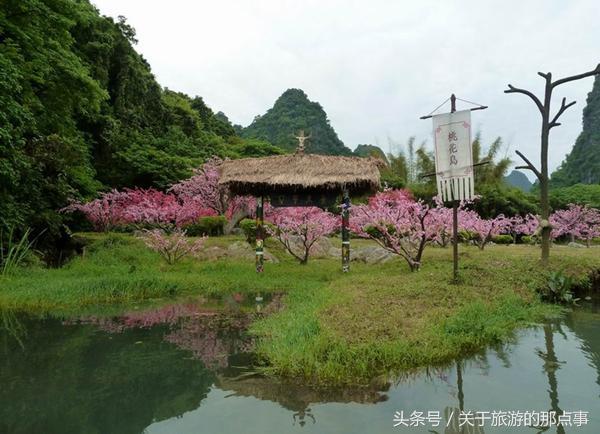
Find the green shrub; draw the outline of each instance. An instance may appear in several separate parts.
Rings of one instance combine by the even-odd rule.
[[[548,276],[548,281],[546,285],[538,290],[538,292],[542,300],[553,303],[562,304],[575,304],[579,299],[574,297],[573,290],[578,286],[578,282],[572,277],[561,271],[550,272]]]
[[[469,241],[477,239],[477,235],[476,233],[465,230],[459,230],[458,235],[459,242],[469,242]]]
[[[184,227],[188,236],[201,236],[205,235],[212,236],[216,236],[223,235],[224,227],[227,223],[227,219],[223,216],[208,216],[199,218],[196,222],[189,224]]]
[[[496,243],[497,244],[509,244],[513,243],[513,238],[511,235],[505,234],[501,234],[503,235],[499,235],[492,237],[492,242]]]
[[[256,221],[253,219],[244,219],[240,221],[239,226],[242,230],[245,236],[248,243],[253,244],[256,239]],[[276,227],[272,224],[265,221],[264,226],[273,229]],[[269,231],[265,231],[264,236],[265,239],[270,236],[268,232]]]
[[[536,244],[538,240],[536,236],[534,236],[523,235],[520,239],[523,244]]]
[[[370,236],[376,239],[380,239],[384,237],[382,232],[377,228],[373,226],[370,225],[365,227],[365,232]],[[388,225],[387,228],[388,233],[391,235],[395,234],[396,230],[396,228],[392,225]]]

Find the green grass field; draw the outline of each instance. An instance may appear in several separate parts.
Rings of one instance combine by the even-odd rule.
[[[421,271],[412,273],[400,258],[382,265],[352,264],[350,273],[342,274],[340,261],[336,259],[315,259],[303,266],[284,253],[274,240],[267,240],[267,248],[282,261],[278,264],[265,263],[265,272],[257,275],[252,260],[228,260],[202,261],[188,258],[175,265],[169,265],[132,236],[123,234],[83,234],[91,241],[84,255],[76,258],[61,269],[27,268],[13,276],[0,278],[0,308],[67,314],[100,311],[111,306],[115,309],[146,303],[171,302],[175,299],[198,296],[216,296],[239,292],[286,292],[283,310],[255,322],[250,330],[259,337],[257,350],[269,373],[322,383],[361,383],[404,369],[445,362],[463,353],[475,351],[488,344],[509,339],[514,330],[560,312],[559,308],[541,303],[535,291],[547,283],[547,272],[539,268],[539,249],[532,246],[489,246],[483,251],[467,246],[460,246],[461,284],[450,283],[452,266],[451,249],[427,248]],[[552,270],[563,269],[579,279],[600,268],[599,248],[577,249],[555,245],[551,252]],[[206,246],[225,246],[242,238],[236,237],[210,238]],[[364,245],[370,241],[354,240],[353,247]]]

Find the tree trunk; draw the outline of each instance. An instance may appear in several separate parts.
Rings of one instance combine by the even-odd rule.
[[[410,261],[410,260],[406,262],[408,262],[409,266],[411,272],[419,271],[420,267],[420,263],[418,262]]]
[[[547,159],[548,137],[548,132],[546,131],[545,141],[542,137],[542,179],[540,179],[540,191],[541,241],[542,254],[541,257],[542,265],[547,266],[549,260],[551,233],[551,227],[549,222],[550,208],[549,204],[548,179],[548,174],[547,163],[543,163]]]
[[[541,260],[543,266],[547,266],[549,261],[550,247],[551,227],[549,221],[550,210],[549,199],[548,153],[549,143],[550,121],[550,114],[552,91],[552,86],[551,75],[546,76],[545,94],[542,117],[541,151],[540,192],[540,200],[541,222],[542,226],[541,233],[541,245],[542,249]]]
[[[224,233],[224,235],[229,235],[237,224],[244,218],[248,217],[249,215],[248,211],[246,210],[240,210],[238,211],[232,215],[231,219],[227,222],[223,229]]]

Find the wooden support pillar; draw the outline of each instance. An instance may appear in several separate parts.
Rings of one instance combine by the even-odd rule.
[[[264,206],[263,196],[261,196],[257,199],[256,216],[256,272],[260,273],[264,271],[264,217],[263,204]]]
[[[350,242],[349,227],[350,205],[350,200],[348,191],[344,190],[343,194],[342,207],[342,211],[341,215],[342,219],[342,272],[349,272],[350,260]]]

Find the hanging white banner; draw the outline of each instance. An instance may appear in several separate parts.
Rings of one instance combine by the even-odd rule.
[[[438,192],[444,201],[472,199],[474,195],[473,167],[471,137],[471,110],[453,112],[433,116],[433,127],[435,147],[436,180]]]

